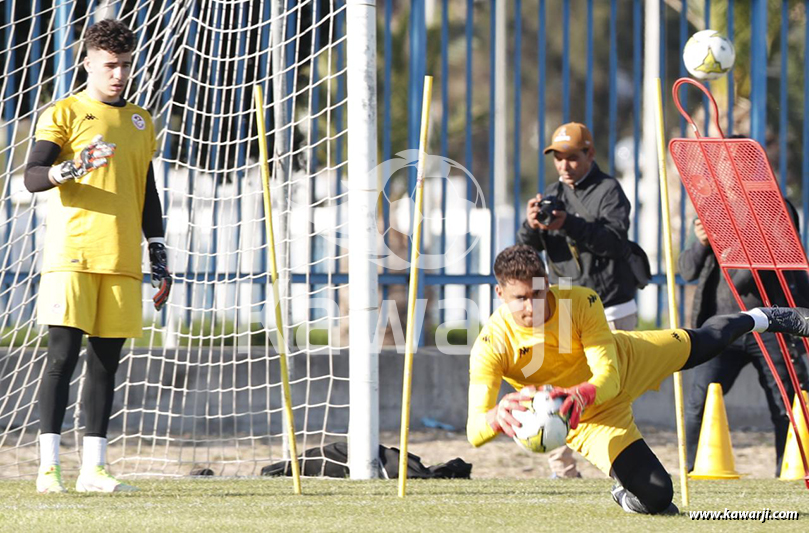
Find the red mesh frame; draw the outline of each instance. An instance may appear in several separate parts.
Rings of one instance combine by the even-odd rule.
[[[687,192],[703,225],[722,272],[740,308],[745,310],[744,304],[730,278],[729,269],[747,269],[751,272],[765,305],[771,305],[759,275],[760,270],[774,270],[790,306],[796,306],[783,273],[789,270],[809,271],[806,256],[763,148],[752,139],[725,139],[718,121],[717,105],[709,91],[701,84],[689,78],[682,78],[673,85],[673,98],[678,109],[694,130],[696,139],[672,139],[669,144],[669,151]],[[678,90],[685,82],[698,87],[710,98],[719,138],[702,138],[696,125],[680,103]],[[755,333],[755,337],[777,384],[794,430],[804,466],[804,482],[809,489],[809,467],[786,389],[776,372],[771,358],[759,335]],[[784,338],[778,333],[778,342],[788,370],[793,387],[797,391],[801,390]],[[803,395],[798,393],[802,414],[809,427],[809,414]],[[809,343],[805,337],[802,341],[809,354]]]

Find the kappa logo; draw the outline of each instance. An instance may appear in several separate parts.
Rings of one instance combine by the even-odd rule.
[[[529,347],[520,347],[519,350],[519,354],[520,356],[524,356],[528,354],[529,353],[531,348]]]
[[[138,114],[133,114],[132,117],[132,121],[135,126],[138,130],[144,130],[146,126],[144,118]]]
[[[679,342],[682,342],[682,339],[680,335],[676,332],[672,332],[671,335],[673,338]]]
[[[557,142],[570,141],[571,137],[567,134],[566,130],[563,126],[556,137],[554,137],[553,142]]]
[[[84,119],[87,120],[98,120],[96,119],[98,118],[93,115],[88,113],[88,114],[85,115]]]
[[[485,335],[481,337],[482,342],[489,344],[491,343],[491,339],[489,335]]]
[[[596,294],[591,294],[587,299],[590,305],[590,308],[596,302],[598,298]]]

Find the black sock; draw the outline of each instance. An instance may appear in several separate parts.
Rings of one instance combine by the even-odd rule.
[[[704,363],[718,355],[728,346],[743,335],[752,331],[755,324],[754,320],[750,315],[742,313],[714,316],[705,321],[700,328],[687,331],[691,340],[691,351],[688,359],[682,369],[689,369]]]
[[[87,376],[82,397],[82,408],[85,413],[86,431],[84,436],[106,437],[112,407],[116,372],[118,367],[121,352],[125,339],[90,337],[87,353]]]
[[[672,502],[673,494],[673,487],[670,476],[643,439],[639,439],[631,444],[618,455],[612,465],[610,476],[621,484],[626,489],[625,502],[628,507],[635,512],[647,514],[655,514],[665,511]]]
[[[38,404],[40,419],[40,433],[53,433],[60,434],[68,402],[70,380],[75,369],[81,348],[83,333],[80,329],[61,326],[49,326],[48,349],[46,360],[46,365],[40,385]]]

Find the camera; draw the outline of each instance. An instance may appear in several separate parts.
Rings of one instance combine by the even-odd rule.
[[[565,205],[559,198],[554,195],[548,195],[538,202],[539,210],[536,217],[538,222],[544,225],[548,225],[554,218],[553,211],[561,211],[565,210]]]

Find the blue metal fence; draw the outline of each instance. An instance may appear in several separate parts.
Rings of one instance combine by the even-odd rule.
[[[434,71],[440,100],[433,151],[464,163],[474,176],[487,178],[487,206],[511,204],[516,215],[512,227],[518,230],[527,197],[543,189],[547,179],[556,179],[541,152],[548,133],[561,123],[573,120],[585,122],[596,136],[599,162],[613,174],[616,169],[616,146],[621,136],[631,138],[635,206],[659,211],[658,198],[639,198],[642,98],[644,1],[600,3],[592,0],[520,1],[508,2],[507,44],[508,48],[509,138],[503,139],[509,150],[508,177],[509,200],[494,198],[495,45],[496,36],[495,1],[446,1],[413,0],[409,14],[408,103],[408,148],[416,148],[422,81],[426,63],[439,65]],[[744,4],[749,18],[750,40],[737,41],[737,68],[749,89],[749,135],[758,141],[778,147],[773,163],[783,189],[801,206],[804,244],[809,237],[805,227],[809,212],[809,162],[801,157],[799,175],[789,176],[788,160],[799,160],[789,151],[788,138],[802,136],[803,151],[809,154],[809,105],[804,107],[801,121],[789,101],[789,86],[803,79],[803,95],[809,94],[809,76],[788,67],[790,57],[803,57],[803,65],[809,67],[805,50],[809,43],[809,32],[798,14],[809,2],[753,0]],[[667,132],[687,135],[684,121],[674,112],[668,89],[676,77],[687,75],[680,54],[689,35],[712,24],[735,40],[740,8],[734,0],[677,4],[660,0],[660,70],[666,103]],[[392,116],[390,90],[404,79],[404,73],[391,71],[390,56],[391,20],[403,18],[387,0],[382,11],[385,54],[380,72],[383,91],[381,151],[385,159],[402,148],[391,145]],[[471,265],[471,254],[466,259],[466,274],[449,275],[445,270],[424,273],[425,285],[492,283],[492,275]],[[727,77],[726,135],[734,133],[739,86],[732,75]],[[672,215],[683,220],[675,237],[675,247],[684,243],[689,225],[685,222],[687,199],[682,186]],[[665,308],[664,276],[656,275],[659,322]],[[637,240],[639,233],[639,209],[634,210],[630,235]],[[532,127],[537,141],[526,151],[523,134]],[[424,40],[434,27],[441,46],[433,48]],[[535,125],[525,113],[525,102],[536,102]],[[788,38],[794,25],[807,36],[801,43]],[[501,244],[492,238],[491,249],[478,251],[493,258]],[[526,46],[535,46],[535,62],[525,60]],[[399,276],[383,275],[380,283],[400,282]],[[659,258],[657,268],[661,272],[662,246],[650,251]],[[443,225],[439,243],[443,250],[447,231]],[[560,96],[550,103],[546,95],[557,92]],[[425,22],[425,12],[432,13],[433,20]],[[457,126],[449,128],[450,114]],[[492,218],[492,232],[496,224],[497,212]],[[606,16],[607,32],[596,30],[603,27]],[[777,27],[778,40],[770,38]],[[561,40],[561,47],[548,46]]]
[[[460,162],[482,181],[487,206],[492,208],[489,249],[478,249],[464,258],[464,274],[451,274],[443,267],[422,273],[421,288],[436,287],[440,299],[449,284],[472,288],[493,283],[489,269],[475,264],[475,254],[491,259],[507,240],[497,240],[499,207],[509,206],[515,214],[508,227],[518,230],[526,199],[555,177],[542,153],[548,134],[559,124],[571,120],[584,121],[596,136],[599,162],[613,174],[616,169],[616,146],[625,138],[631,148],[631,173],[634,179],[633,205],[658,210],[657,199],[641,199],[638,185],[641,174],[642,90],[645,2],[596,2],[592,0],[517,0],[507,3],[506,36],[497,35],[496,0],[413,0],[409,2],[379,1],[380,155],[384,162],[403,149],[417,149],[423,76],[430,73],[436,77],[434,128],[430,151]],[[746,13],[750,38],[738,44],[737,69],[744,74],[743,84],[727,76],[726,135],[733,134],[742,85],[750,110],[749,136],[778,148],[772,165],[778,172],[782,187],[801,208],[803,244],[809,243],[809,159],[800,155],[809,153],[809,107],[801,103],[809,93],[809,34],[805,21],[809,1],[772,0],[683,2],[679,11],[676,2],[661,2],[660,74],[665,88],[685,72],[679,53],[690,34],[711,24],[736,38],[740,13]],[[504,36],[507,48],[506,113],[509,123],[507,139],[496,139],[494,126],[496,103],[495,42]],[[37,43],[21,76],[12,54],[0,52],[3,75],[38,81],[41,52]],[[68,24],[74,4],[65,0],[55,0],[56,42],[72,41]],[[293,283],[318,284],[347,282],[337,263],[338,274],[316,272],[293,275]],[[495,176],[495,143],[506,142],[509,176]],[[7,85],[0,114],[7,122],[19,111],[18,98]],[[14,48],[11,2],[5,3],[3,39],[7,50]],[[380,277],[385,299],[389,286],[407,284],[407,275],[385,270]],[[443,219],[436,240],[436,253],[447,251],[448,220]],[[667,105],[668,132],[678,123],[680,135],[687,135],[685,122]],[[194,27],[188,33],[188,68],[195,70]],[[397,108],[394,95],[399,87],[407,87],[406,113]],[[684,221],[687,203],[682,187],[675,216]],[[60,64],[72,65],[71,49],[65,46],[55,60]],[[641,229],[638,208],[633,213],[631,235],[637,241]],[[394,49],[394,38],[405,24],[406,45],[402,50]],[[66,94],[72,81],[63,75],[57,84],[57,98]],[[134,16],[141,19],[148,14],[148,2],[135,2]],[[189,80],[189,101],[195,101],[202,80]],[[189,262],[185,279],[208,278]],[[338,15],[337,39],[345,35],[344,11]],[[442,183],[440,205],[447,212],[447,187]],[[164,144],[166,162],[176,157],[169,142]],[[407,175],[408,190],[414,190],[415,168]],[[346,59],[342,45],[337,50],[340,70]],[[790,97],[789,87],[802,87],[800,98]],[[348,119],[338,107],[335,119],[338,125]],[[687,224],[681,223],[677,238],[684,242]],[[33,0],[33,9],[40,12],[48,2]],[[259,46],[266,47],[270,38],[265,27]],[[390,221],[389,204],[382,202],[383,217]],[[192,160],[197,157],[188,146],[179,148]],[[473,204],[473,187],[466,186],[466,199]],[[37,19],[31,23],[34,34],[43,31]],[[216,147],[207,155],[212,162],[218,157]],[[496,190],[496,180],[506,180],[507,186]],[[467,232],[464,243],[470,248],[473,236]],[[664,294],[659,291],[659,310],[664,308]],[[505,191],[507,198],[495,198],[495,190]],[[384,192],[390,197],[392,181],[387,181]],[[341,164],[338,168],[337,195],[340,191]],[[264,2],[264,17],[269,17],[269,2]],[[11,203],[2,206],[10,218]],[[471,213],[467,211],[466,227],[471,225]],[[345,98],[341,84],[337,100]],[[659,286],[664,280],[659,274],[654,280]],[[313,39],[321,39],[319,26]],[[13,163],[4,161],[6,173]],[[662,258],[662,250],[649,250]],[[394,64],[403,55],[405,63]],[[216,268],[204,265],[205,272]]]

